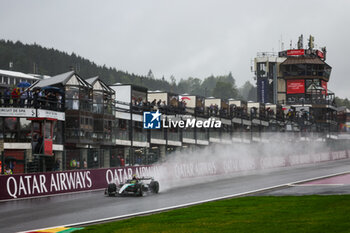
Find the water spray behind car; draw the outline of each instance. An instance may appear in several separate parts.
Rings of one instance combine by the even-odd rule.
[[[330,149],[325,140],[321,139],[307,140],[285,138],[285,134],[269,134],[264,136],[262,141],[254,143],[244,143],[220,144],[209,146],[203,149],[197,149],[185,152],[181,151],[169,154],[163,162],[157,164],[158,168],[154,176],[160,183],[160,191],[165,191],[169,189],[178,187],[185,186],[238,176],[244,175],[251,172],[256,173],[264,171],[273,168],[282,169],[287,167],[320,162],[330,160]]]

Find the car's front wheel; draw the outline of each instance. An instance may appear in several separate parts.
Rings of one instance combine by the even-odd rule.
[[[150,184],[150,188],[152,193],[158,193],[159,191],[159,183],[156,181],[152,181]]]

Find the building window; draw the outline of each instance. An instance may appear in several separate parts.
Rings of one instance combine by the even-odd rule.
[[[17,138],[18,130],[18,118],[12,117],[14,118],[4,118],[4,135],[6,139],[16,140],[15,139]]]
[[[20,141],[31,141],[31,121],[30,121],[25,118],[19,118],[20,128],[20,133],[19,135]]]

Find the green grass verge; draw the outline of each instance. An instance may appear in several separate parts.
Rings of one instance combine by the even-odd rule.
[[[77,233],[94,232],[104,233],[121,232],[213,232],[266,232],[270,233],[275,232],[281,233],[290,232],[318,232],[350,232],[350,195],[334,195],[330,196],[288,196],[274,197],[270,196],[264,197],[245,197],[213,202],[203,204],[186,208],[178,209],[162,213],[128,219],[104,224],[100,224],[86,227],[82,230],[76,231]]]

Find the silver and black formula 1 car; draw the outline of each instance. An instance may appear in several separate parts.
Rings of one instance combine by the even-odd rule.
[[[143,196],[145,192],[146,193],[155,193],[155,194],[159,192],[159,182],[154,180],[153,178],[149,178],[141,177],[143,178],[132,179],[128,180],[124,183],[118,185],[114,183],[112,183],[108,184],[108,186],[105,190],[105,195],[112,196],[124,195],[128,195]]]

